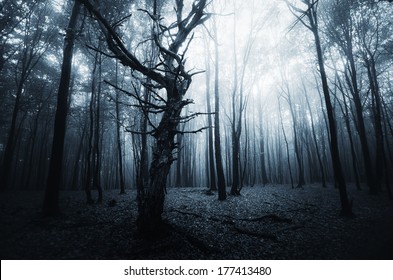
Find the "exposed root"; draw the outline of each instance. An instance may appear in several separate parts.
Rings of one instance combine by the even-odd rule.
[[[268,219],[270,219],[274,222],[285,223],[291,223],[292,221],[291,219],[283,217],[281,217],[275,214],[268,214],[260,217],[244,219],[235,219],[241,221],[256,222]]]
[[[270,219],[274,222],[285,223],[291,223],[292,221],[291,219],[283,217],[281,217],[276,214],[269,214],[258,217],[252,218],[236,218],[226,215],[220,216],[224,218],[224,219],[208,216],[210,217],[208,217],[192,212],[184,211],[176,209],[170,209],[169,211],[175,212],[186,215],[190,215],[198,218],[211,220],[213,221],[220,222],[226,224],[232,224],[236,221],[257,222],[265,220]]]
[[[279,241],[276,234],[285,231],[292,229],[296,229],[304,226],[301,225],[294,225],[290,226],[277,230],[273,232],[259,232],[248,229],[240,226],[235,223],[238,222],[258,222],[266,220],[270,220],[276,223],[292,223],[292,220],[288,218],[278,216],[277,214],[269,214],[258,217],[252,218],[234,218],[230,216],[226,215],[220,218],[214,217],[207,217],[193,212],[189,212],[176,209],[171,209],[170,211],[179,213],[184,215],[188,215],[199,218],[213,221],[232,226],[235,231],[239,233],[259,238],[268,239],[275,241]],[[211,250],[213,248],[206,244],[202,241],[180,229],[174,226],[176,230],[184,234],[188,241],[200,249],[205,253],[209,253]]]
[[[233,225],[234,229],[239,233],[244,234],[255,237],[259,238],[268,239],[275,241],[278,241],[276,235],[272,233],[264,232],[258,232],[254,231],[244,228],[238,227],[237,225]]]

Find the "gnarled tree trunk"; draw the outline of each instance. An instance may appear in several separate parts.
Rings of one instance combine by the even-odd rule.
[[[175,141],[175,137],[177,133],[177,128],[180,122],[180,116],[182,108],[187,104],[182,101],[183,94],[179,94],[177,90],[171,91],[171,89],[167,89],[168,99],[168,109],[164,114],[154,134],[155,142],[153,149],[153,158],[150,166],[149,175],[149,182],[148,186],[140,199],[139,212],[137,223],[139,232],[143,237],[152,238],[156,237],[158,233],[162,232],[163,226],[161,216],[163,212],[166,183],[170,168],[174,160],[173,152],[176,146]]]
[[[187,41],[192,30],[208,19],[209,15],[204,12],[207,2],[206,0],[194,1],[189,14],[184,17],[183,12],[184,4],[182,0],[177,0],[175,9],[176,21],[172,26],[178,27],[176,31],[162,25],[160,17],[156,16],[157,1],[153,1],[153,14],[148,11],[143,11],[153,20],[153,34],[152,39],[160,53],[160,58],[163,62],[158,65],[145,65],[134,55],[133,51],[129,51],[113,25],[107,21],[89,0],[80,0],[93,15],[100,24],[101,29],[105,35],[108,47],[115,57],[124,65],[140,73],[156,84],[152,87],[165,88],[167,96],[159,98],[162,104],[158,105],[145,101],[137,95],[133,95],[148,113],[158,108],[162,115],[159,125],[153,128],[152,134],[155,140],[153,151],[153,156],[149,172],[149,182],[146,189],[138,194],[139,214],[137,219],[138,233],[145,238],[156,238],[161,231],[163,222],[161,216],[164,205],[166,183],[170,168],[174,160],[173,153],[176,147],[175,137],[178,132],[178,126],[180,122],[185,122],[192,118],[180,116],[182,109],[192,101],[182,99],[190,86],[192,75],[185,70],[185,62],[184,57],[185,53],[179,54],[180,47]],[[162,34],[171,37],[171,42],[166,46],[162,45]],[[159,93],[155,93],[157,97]]]

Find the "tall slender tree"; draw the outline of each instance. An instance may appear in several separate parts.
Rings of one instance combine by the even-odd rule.
[[[75,0],[73,6],[66,32],[64,40],[63,57],[60,82],[57,97],[57,101],[52,148],[49,170],[43,205],[43,214],[46,216],[52,216],[60,214],[59,201],[59,192],[61,181],[64,150],[64,145],[66,130],[66,124],[69,102],[69,91],[71,76],[71,70],[75,40],[77,35],[77,28],[78,19],[81,8],[81,4],[79,0]]]
[[[227,195],[226,192],[226,184],[223,166],[222,160],[221,147],[220,122],[220,103],[219,80],[219,62],[218,35],[217,24],[215,19],[213,19],[212,22],[215,41],[214,48],[214,70],[215,75],[214,80],[214,97],[215,101],[214,132],[214,144],[215,158],[217,177],[218,199],[221,201],[225,200]]]
[[[354,42],[356,39],[353,34],[355,27],[355,25],[352,13],[357,4],[350,1],[340,1],[336,0],[331,3],[331,6],[329,12],[329,17],[326,30],[329,37],[333,43],[337,44],[347,63],[346,71],[345,75],[347,76],[345,80],[347,82],[355,109],[356,121],[356,127],[360,140],[366,176],[367,184],[371,193],[375,193],[375,182],[373,168],[367,136],[364,114],[363,101],[361,97],[361,93],[359,88],[358,73],[358,69],[356,65],[354,49],[355,49]]]
[[[318,0],[300,0],[304,7],[303,9],[298,7],[293,3],[286,1],[292,13],[296,16],[298,22],[300,22],[311,31],[314,37],[318,63],[319,71],[325,103],[328,119],[330,138],[330,148],[335,180],[338,186],[341,204],[341,214],[345,216],[352,216],[352,206],[348,198],[347,189],[341,162],[338,144],[336,122],[334,114],[334,109],[331,100],[326,72],[321,40],[319,33],[318,18]]]
[[[208,117],[208,132],[207,130],[208,136],[208,155],[207,160],[209,176],[209,187],[210,191],[216,191],[217,189],[215,165],[214,154],[214,150],[213,127],[212,112],[210,98],[211,92],[210,87],[211,71],[210,62],[209,57],[210,59],[210,53],[206,61],[206,100]]]
[[[8,135],[5,147],[4,155],[0,171],[0,185],[1,189],[5,189],[9,185],[12,172],[12,167],[18,135],[18,127],[23,127],[21,123],[17,123],[20,121],[19,117],[24,98],[23,94],[26,88],[26,84],[32,75],[33,71],[42,59],[54,37],[53,29],[43,30],[40,26],[47,16],[48,12],[47,4],[39,4],[35,2],[27,6],[32,10],[26,13],[22,11],[22,18],[19,23],[19,17],[14,24],[20,24],[20,34],[21,38],[20,49],[14,50],[17,60],[15,73],[16,89],[13,93],[15,97],[13,104],[13,108],[11,116],[11,123],[8,131]],[[6,36],[8,32],[12,32],[15,26],[8,30],[10,27],[6,26],[2,33]],[[12,59],[10,56],[0,63],[4,64],[5,60]],[[4,39],[0,40],[1,45]],[[0,48],[5,48],[5,46],[0,46]],[[12,25],[13,21],[8,23]]]
[[[120,188],[120,194],[125,194],[125,186],[123,160],[122,138],[121,137],[121,117],[120,98],[120,94],[117,90],[115,99],[116,105],[115,103],[116,119],[116,132],[117,150],[118,162],[119,164],[117,165],[118,171],[119,180]],[[118,63],[116,63],[116,79],[118,75]]]

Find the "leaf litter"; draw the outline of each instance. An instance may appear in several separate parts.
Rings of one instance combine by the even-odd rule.
[[[80,191],[66,191],[61,193],[61,208],[64,214],[59,218],[41,218],[40,213],[43,194],[39,192],[15,192],[3,193],[0,199],[1,236],[0,253],[1,259],[393,259],[393,203],[387,199],[387,195],[370,196],[366,190],[358,191],[350,185],[349,194],[354,203],[353,210],[356,216],[352,218],[339,217],[339,200],[338,191],[333,188],[323,188],[318,185],[308,185],[300,189],[294,189],[281,185],[243,187],[241,196],[230,196],[224,201],[218,201],[216,195],[207,195],[205,188],[168,188],[163,216],[168,226],[168,232],[163,238],[148,241],[137,237],[135,223],[137,215],[136,193],[129,190],[126,195],[119,195],[117,191],[106,191],[103,204],[86,205],[84,193]]]

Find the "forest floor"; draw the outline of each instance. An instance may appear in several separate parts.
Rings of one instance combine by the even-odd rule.
[[[352,200],[355,217],[351,218],[340,217],[338,189],[330,188],[322,188],[318,185],[308,185],[300,189],[292,189],[287,186],[267,186],[244,187],[241,196],[229,196],[226,201],[218,202],[216,195],[208,195],[205,189],[195,188],[170,188],[167,193],[164,215],[169,230],[166,236],[156,241],[148,241],[137,238],[135,223],[137,211],[134,191],[130,191],[125,195],[119,195],[117,191],[105,191],[105,203],[98,205],[85,205],[83,192],[61,192],[61,201],[62,217],[55,219],[45,219],[40,216],[40,208],[43,194],[38,192],[12,192],[2,193],[0,199],[0,258],[5,259],[393,259],[393,202],[384,194],[372,196],[365,190],[360,191],[350,188],[349,195]]]

